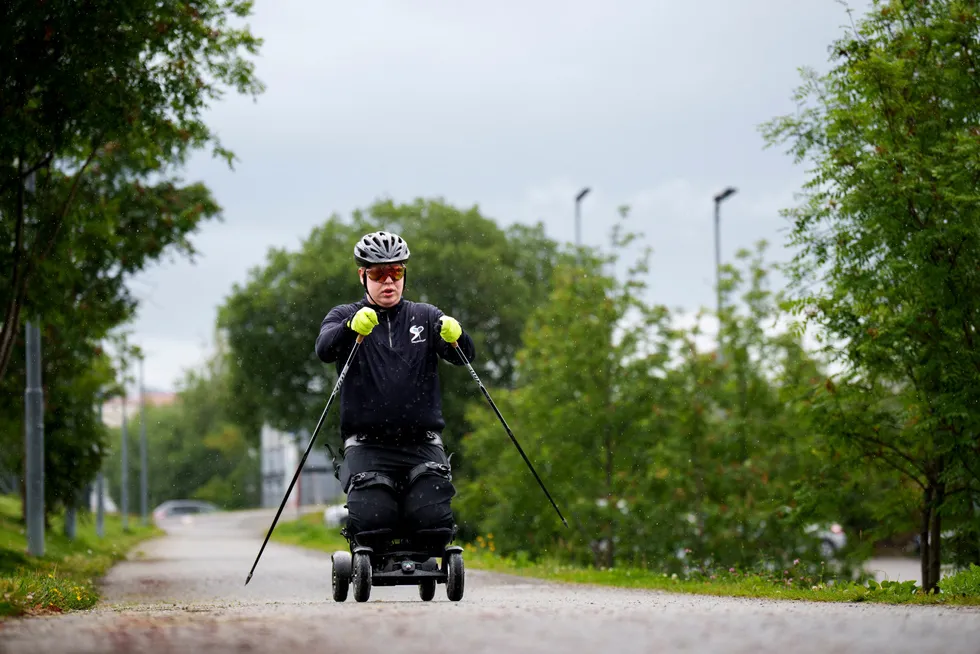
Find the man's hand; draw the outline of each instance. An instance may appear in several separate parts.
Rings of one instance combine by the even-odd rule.
[[[378,318],[376,313],[371,307],[363,307],[355,314],[348,324],[350,328],[359,334],[366,336],[370,334],[374,327],[378,325]]]
[[[454,318],[447,316],[443,316],[439,319],[441,324],[440,335],[445,342],[452,343],[456,342],[462,333],[461,325]]]

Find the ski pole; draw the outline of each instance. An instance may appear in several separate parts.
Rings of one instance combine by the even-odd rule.
[[[507,433],[526,463],[532,473],[561,519],[564,525],[568,527],[568,523],[561,513],[557,506],[516,439],[514,435],[472,366],[467,359],[456,341],[451,344],[459,354],[469,372],[478,385],[504,427]]]
[[[312,435],[306,450],[284,495],[282,502],[245,582],[246,587],[251,579],[258,562],[279,519],[289,495],[294,486],[309,455],[319,431],[323,424],[331,403],[339,389],[347,373],[354,356],[365,337],[359,334],[346,363],[341,372]]]

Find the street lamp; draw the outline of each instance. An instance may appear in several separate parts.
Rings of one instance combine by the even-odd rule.
[[[140,421],[140,499],[141,521],[144,526],[148,525],[148,474],[146,420],[144,372],[145,353],[141,351],[139,361],[140,377],[139,381]]]
[[[717,314],[719,322],[718,345],[718,358],[720,362],[723,358],[721,344],[721,308],[722,302],[721,298],[720,277],[721,256],[720,255],[720,206],[722,202],[737,192],[736,188],[728,187],[714,196],[714,222],[715,244],[716,274]]]
[[[582,200],[590,191],[590,187],[584,187],[578,194],[575,199],[575,225],[576,245],[577,247],[581,245],[580,227],[581,217],[580,204]]]

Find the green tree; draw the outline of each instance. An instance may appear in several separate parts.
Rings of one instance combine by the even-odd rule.
[[[34,315],[38,306],[29,307],[28,291],[34,284],[55,284],[73,276],[77,264],[89,254],[84,245],[93,215],[73,209],[92,176],[106,182],[99,169],[106,159],[124,160],[123,172],[111,178],[124,198],[138,194],[141,184],[174,182],[169,169],[182,164],[191,151],[211,145],[215,153],[233,159],[202,118],[211,101],[221,97],[226,85],[246,94],[262,90],[251,65],[239,52],[255,53],[260,43],[246,28],[231,23],[250,14],[252,2],[245,0],[134,0],[121,3],[113,0],[94,0],[81,7],[72,0],[15,0],[0,7],[0,69],[5,79],[0,101],[0,199],[0,268],[5,271],[0,281],[0,382],[5,377],[26,309]],[[143,214],[135,219],[148,220],[153,214]],[[118,253],[124,268],[126,253]],[[65,255],[66,243],[74,256]],[[110,204],[118,194],[108,193]]]
[[[76,3],[56,0],[40,3],[14,1],[0,7],[0,68],[4,75],[4,91],[0,96],[0,235],[0,266],[5,272],[0,279],[0,417],[5,464],[11,469],[20,468],[23,448],[22,400],[24,383],[22,323],[26,315],[42,326],[42,355],[45,402],[47,509],[55,510],[91,479],[103,456],[104,433],[93,417],[97,393],[112,385],[113,366],[100,352],[111,332],[132,317],[136,304],[126,286],[132,274],[167,254],[194,253],[188,238],[201,221],[218,215],[218,208],[202,184],[184,185],[174,172],[192,151],[211,145],[215,153],[233,159],[203,120],[203,114],[228,86],[245,93],[262,90],[241,51],[254,54],[259,43],[247,29],[230,24],[249,14],[252,3],[236,1],[88,2],[82,10]]]
[[[240,424],[232,415],[235,405],[226,365],[227,352],[221,342],[201,370],[187,372],[180,385],[175,403],[169,406],[145,407],[149,473],[148,496],[150,509],[169,499],[198,499],[212,502],[225,509],[253,507],[259,502],[261,489],[259,453],[250,443],[249,426]],[[137,413],[139,397],[131,397],[127,431],[130,455],[128,492],[131,498],[139,498],[139,459],[131,454],[139,451],[140,418]],[[121,487],[121,428],[110,431],[111,455],[105,462],[110,491],[118,498]]]
[[[868,15],[832,46],[835,67],[823,77],[807,70],[797,96],[800,112],[768,122],[762,129],[769,144],[790,142],[795,159],[813,164],[803,204],[785,213],[794,221],[793,243],[801,247],[791,272],[799,293],[792,306],[822,328],[844,368],[837,383],[830,383],[813,398],[815,409],[846,445],[858,449],[872,465],[892,467],[918,486],[920,495],[923,588],[932,592],[940,575],[942,522],[965,528],[978,522],[971,508],[980,496],[980,426],[975,408],[980,400],[980,355],[976,331],[980,293],[980,186],[977,164],[980,158],[980,86],[976,72],[980,23],[976,3],[962,0],[875,1]]]
[[[607,564],[612,555],[601,543],[609,544],[616,535],[616,525],[596,507],[616,495],[618,440],[625,435],[615,431],[609,423],[610,402],[618,370],[613,361],[612,332],[622,313],[608,295],[612,281],[601,274],[601,264],[590,258],[575,266],[561,266],[555,271],[554,288],[547,301],[533,313],[524,332],[524,349],[518,354],[520,388],[494,390],[495,400],[562,511],[566,514],[575,531],[569,536],[516,449],[503,443],[507,437],[496,417],[486,405],[471,405],[469,417],[475,429],[463,440],[463,451],[470,464],[456,506],[464,519],[480,514],[482,529],[496,535],[496,541],[503,551],[525,550],[536,555],[558,544],[582,560],[591,561],[590,547],[599,561]],[[552,437],[559,430],[562,438]]]
[[[497,391],[495,399],[571,525],[571,533],[563,527],[515,449],[501,444],[504,434],[494,414],[475,404],[469,409],[474,431],[465,435],[462,448],[470,465],[460,483],[457,511],[470,529],[493,534],[496,545],[505,553],[523,552],[533,557],[550,554],[581,563],[610,567],[617,563],[668,555],[664,541],[646,537],[661,520],[659,496],[651,494],[646,478],[655,463],[650,456],[665,423],[645,424],[644,418],[670,392],[662,377],[671,354],[664,335],[669,329],[667,312],[661,307],[646,307],[641,300],[646,255],[629,270],[627,282],[619,283],[602,271],[618,257],[581,253],[573,261],[555,268],[547,301],[535,310],[525,327],[522,350],[518,353],[517,389]],[[622,222],[612,230],[612,247],[620,251],[638,236],[621,232]]]
[[[102,350],[116,328],[131,319],[138,305],[127,285],[133,275],[167,254],[194,254],[188,238],[203,221],[218,214],[218,208],[202,185],[178,187],[168,180],[149,186],[127,182],[129,158],[118,152],[101,156],[92,173],[79,181],[69,215],[78,230],[55,243],[50,258],[39,265],[39,272],[22,303],[29,315],[38,316],[42,335],[42,378],[45,402],[46,510],[54,511],[72,498],[94,475],[102,461],[104,436],[95,416],[97,394],[113,384],[114,367]],[[24,447],[23,392],[26,381],[23,332],[14,338],[15,363],[0,382],[0,418],[5,426],[0,432],[5,468],[21,470]]]
[[[231,353],[231,369],[242,414],[287,431],[312,428],[335,381],[335,370],[319,361],[313,348],[323,317],[335,305],[356,301],[364,296],[353,259],[353,245],[363,233],[384,228],[404,236],[412,249],[404,295],[409,300],[433,303],[457,319],[474,339],[478,354],[474,366],[486,384],[496,386],[511,385],[522,329],[531,310],[547,295],[547,280],[558,256],[556,245],[544,236],[542,227],[515,226],[504,231],[475,208],[461,210],[437,200],[419,200],[407,205],[381,201],[343,221],[336,215],[312,232],[297,251],[271,250],[265,266],[253,269],[246,284],[236,286],[219,313],[219,327],[226,332]],[[447,444],[465,428],[465,403],[480,396],[465,368],[445,367],[441,370]],[[338,413],[332,410],[324,426],[324,436],[336,444]]]
[[[715,352],[702,350],[700,320],[685,329],[665,307],[643,302],[645,257],[623,283],[602,275],[602,258],[580,258],[577,266],[558,267],[548,302],[537,310],[528,324],[518,362],[518,387],[494,397],[574,528],[569,532],[560,524],[516,451],[501,444],[502,432],[495,416],[475,404],[470,407],[473,430],[462,440],[469,465],[461,482],[456,508],[470,532],[492,533],[495,546],[504,553],[562,557],[599,566],[634,565],[679,571],[694,568],[786,564],[799,557],[817,569],[822,559],[818,541],[806,533],[809,525],[837,519],[839,506],[827,501],[802,503],[795,498],[800,482],[825,472],[814,451],[818,439],[798,416],[804,411],[803,394],[821,370],[793,333],[764,330],[779,316],[778,295],[768,290],[762,245],[755,253],[741,252],[742,269],[727,268],[727,294],[740,293],[742,309],[725,311],[727,363],[720,365]]]

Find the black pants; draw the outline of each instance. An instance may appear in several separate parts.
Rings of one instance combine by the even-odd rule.
[[[454,526],[450,502],[455,495],[449,462],[442,445],[428,443],[405,445],[383,445],[372,443],[362,443],[345,450],[339,473],[339,479],[347,495],[349,533],[355,537],[366,532],[384,533],[388,531],[410,537],[426,538],[426,532],[431,536],[433,530],[442,530],[443,536],[436,535],[434,539],[448,541],[445,532]]]

